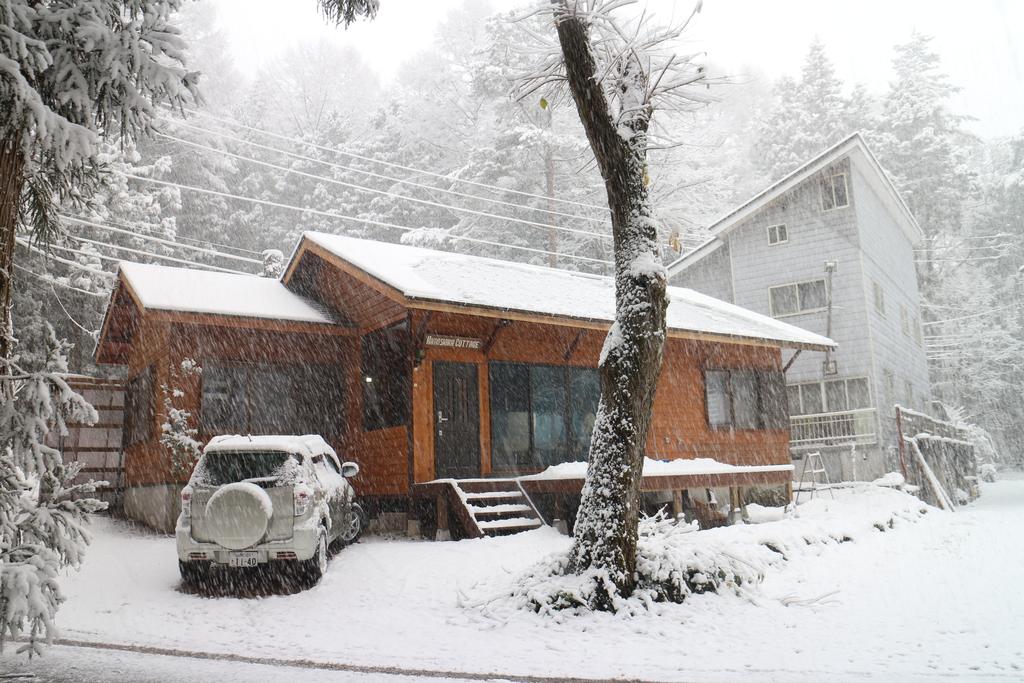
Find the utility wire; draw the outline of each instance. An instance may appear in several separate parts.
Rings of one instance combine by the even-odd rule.
[[[115,171],[123,176],[140,181],[223,197],[315,215],[347,221],[364,225],[372,225],[411,233],[413,228],[367,218],[358,218],[351,216],[254,198],[211,189],[181,184],[163,180],[141,176],[121,171]],[[558,252],[551,252],[536,248],[507,244],[459,235],[451,235],[448,237],[454,241],[464,241],[492,246],[512,249],[544,255],[550,255],[606,265],[614,265],[611,261]]]
[[[398,178],[355,167],[315,158],[231,135],[227,133],[204,128],[179,120],[174,120],[172,125],[185,127],[198,132],[216,136],[242,144],[294,158],[324,165],[329,167],[356,173],[398,184],[406,185],[434,192],[439,192],[467,199],[491,203],[514,208],[545,213],[551,215],[607,225],[607,220],[584,215],[568,213],[472,194],[426,184],[407,179]],[[549,200],[553,197],[536,195],[545,200]],[[223,154],[224,150],[213,149],[213,151]],[[295,144],[308,144],[295,140]]]
[[[197,110],[185,108],[185,112],[201,117],[284,141],[309,147],[389,167],[396,168],[410,172],[438,178],[452,183],[458,182],[503,193],[509,193],[534,198],[559,202],[609,212],[608,207],[554,197],[554,198],[465,179],[369,157],[342,150],[292,138],[203,112]]]
[[[107,298],[108,294],[100,292],[94,292],[78,288],[61,282],[51,278],[40,275],[29,269],[17,264],[12,264],[15,268],[35,277],[48,284],[54,285],[80,293],[99,298]]]
[[[386,196],[401,200],[503,221],[507,221],[541,229],[552,230],[602,239],[611,239],[611,234],[557,226],[550,224],[441,203],[436,201],[409,196],[326,177],[249,157],[170,135],[157,132],[157,136],[261,166],[357,190]]]
[[[82,237],[75,237],[77,240],[88,243],[147,257],[162,259],[175,263],[191,266],[200,269],[214,270],[231,274],[246,275],[252,275],[251,273],[207,264],[198,264],[192,261],[171,256],[167,256],[127,247]]]
[[[186,249],[213,256],[249,263],[263,265],[262,260],[230,254],[209,249],[180,243],[175,241],[149,235],[142,235],[131,230],[103,224],[67,215],[61,214],[62,218],[81,224],[108,231],[129,235],[145,241],[150,241],[174,247]]]

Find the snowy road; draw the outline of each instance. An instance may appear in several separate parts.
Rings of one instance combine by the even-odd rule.
[[[905,681],[1024,681],[1024,478],[984,486],[982,500],[956,513],[933,511],[916,522],[901,522],[883,533],[872,528],[842,544],[812,546],[774,570],[752,595],[696,595],[682,605],[660,605],[650,614],[629,619],[604,615],[555,621],[527,613],[493,614],[465,602],[479,599],[484,587],[565,546],[568,540],[547,528],[503,539],[439,543],[369,539],[339,554],[321,585],[307,592],[254,599],[199,597],[178,592],[173,539],[134,532],[119,523],[98,519],[96,539],[83,569],[65,579],[68,600],[58,616],[65,638],[223,653],[433,671],[471,672],[475,677],[556,676],[640,678],[663,681]],[[795,521],[782,521],[703,533],[754,537]],[[842,502],[866,519],[878,514],[873,497],[862,495]],[[357,672],[332,672],[330,680],[361,680]],[[0,671],[12,665],[10,653],[0,660]],[[803,522],[819,523],[814,515],[804,515]],[[171,664],[154,672],[178,672]]]

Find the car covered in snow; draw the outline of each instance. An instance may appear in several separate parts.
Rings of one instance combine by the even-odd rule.
[[[176,526],[177,549],[182,580],[187,585],[201,584],[213,568],[233,569],[266,567],[280,569],[311,586],[325,573],[329,551],[358,540],[366,520],[349,480],[358,474],[358,465],[351,462],[340,463],[335,452],[320,435],[300,436],[217,436],[208,443],[181,495],[181,511]]]

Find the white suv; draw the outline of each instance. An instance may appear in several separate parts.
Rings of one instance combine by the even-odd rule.
[[[358,464],[347,462],[341,465],[333,449],[318,435],[298,436],[218,436],[209,442],[181,494],[182,510],[176,525],[177,549],[182,580],[186,585],[202,583],[212,567],[238,568],[273,566],[295,574],[307,585],[316,584],[326,570],[328,548],[356,542],[367,520],[347,479],[358,475]]]

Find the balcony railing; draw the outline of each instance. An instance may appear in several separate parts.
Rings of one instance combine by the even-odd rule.
[[[854,410],[793,416],[790,417],[790,442],[792,446],[811,445],[847,444],[851,443],[862,444],[871,444],[877,441],[877,425],[874,407]]]

